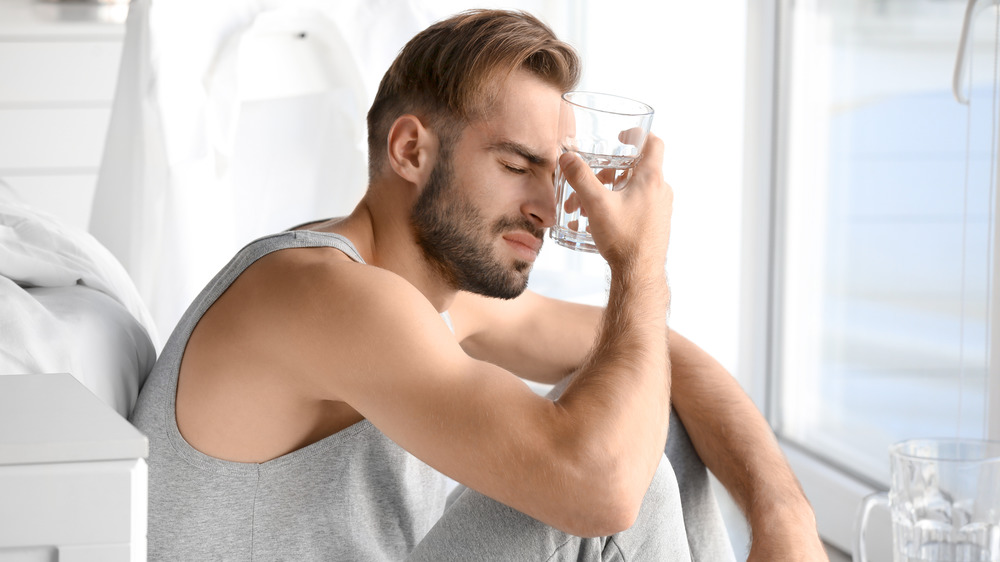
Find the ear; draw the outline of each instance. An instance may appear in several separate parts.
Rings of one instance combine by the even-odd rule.
[[[439,146],[437,136],[424,126],[418,117],[409,114],[398,117],[389,130],[387,142],[388,146],[388,162],[395,173],[407,181],[417,185],[423,185],[429,177],[437,157]]]

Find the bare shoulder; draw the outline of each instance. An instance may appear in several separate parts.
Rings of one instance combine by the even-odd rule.
[[[385,269],[355,262],[337,250],[331,248],[286,249],[269,255],[248,268],[245,281],[251,288],[242,300],[253,299],[251,306],[257,312],[252,324],[265,328],[269,338],[279,338],[269,345],[274,349],[294,350],[295,370],[316,386],[311,389],[329,399],[340,400],[339,389],[371,374],[399,368],[416,356],[427,356],[426,349],[450,345],[459,349],[445,322],[422,294],[405,279]]]
[[[202,316],[188,340],[179,373],[177,399],[177,423],[184,437],[201,451],[224,459],[252,462],[268,460],[326,436],[381,410],[380,406],[359,408],[359,397],[376,395],[378,386],[391,385],[394,376],[408,375],[413,361],[403,353],[427,357],[412,350],[430,348],[446,350],[458,347],[441,318],[414,286],[390,272],[354,262],[338,250],[326,247],[286,249],[270,253],[249,266]]]
[[[372,312],[378,312],[370,308],[413,306],[433,310],[425,298],[407,280],[387,270],[353,261],[334,247],[285,249],[265,256],[247,270],[244,275],[250,283],[259,285],[262,290],[275,293],[283,307],[300,306],[308,310],[329,312],[338,310],[349,311],[356,310],[361,305]]]

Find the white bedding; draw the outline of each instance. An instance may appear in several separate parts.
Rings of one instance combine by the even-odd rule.
[[[130,278],[114,257],[89,234],[62,224],[56,219],[21,202],[9,187],[0,182],[0,375],[63,372],[71,373],[100,398],[124,416],[130,412],[139,389],[152,367],[156,354],[154,325]]]

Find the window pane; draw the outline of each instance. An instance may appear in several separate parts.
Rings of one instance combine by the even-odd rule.
[[[971,106],[961,105],[952,97],[951,78],[966,1],[954,0],[817,0],[796,2],[791,12],[793,32],[789,55],[781,240],[782,256],[778,266],[781,280],[779,430],[783,436],[834,462],[873,480],[888,482],[887,446],[905,438],[950,435],[984,437],[986,376],[988,272],[992,235],[990,222],[994,117],[992,112],[995,10],[979,17],[974,28]]]

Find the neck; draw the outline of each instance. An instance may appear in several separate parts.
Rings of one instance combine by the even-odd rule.
[[[421,292],[438,312],[446,311],[453,301],[457,291],[449,285],[427,260],[415,239],[410,223],[410,210],[414,201],[409,198],[399,196],[399,190],[405,190],[407,186],[399,186],[386,182],[373,182],[362,200],[348,217],[319,226],[315,229],[338,233],[351,240],[367,264],[390,271],[404,278]]]

